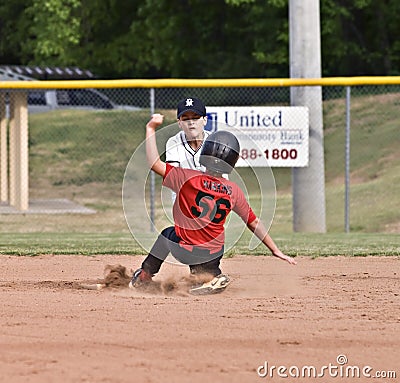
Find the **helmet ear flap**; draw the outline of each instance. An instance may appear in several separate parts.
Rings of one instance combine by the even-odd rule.
[[[218,173],[225,174],[231,173],[239,157],[240,147],[238,140],[231,132],[225,131],[218,131],[211,134],[204,143],[200,157],[200,164],[206,167],[206,169],[214,171]]]

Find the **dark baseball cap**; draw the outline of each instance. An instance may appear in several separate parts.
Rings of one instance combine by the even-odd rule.
[[[200,99],[193,97],[189,97],[182,100],[178,103],[177,110],[177,116],[178,120],[185,112],[191,111],[201,116],[206,116],[206,108],[202,101]]]

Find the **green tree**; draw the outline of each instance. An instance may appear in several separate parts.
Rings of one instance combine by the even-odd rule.
[[[281,15],[277,16],[277,8],[265,2],[234,4],[227,2],[208,0],[190,0],[183,2],[179,0],[145,0],[139,10],[137,19],[133,22],[131,32],[140,42],[136,66],[137,70],[142,73],[148,68],[152,69],[151,73],[162,75],[168,74],[173,77],[203,78],[218,77],[262,77],[274,75],[280,71],[273,71],[283,61],[273,56],[274,46],[281,33],[282,23]],[[261,39],[265,41],[264,46],[269,53],[268,57],[274,57],[270,61],[260,56],[259,47]]]
[[[80,44],[73,49],[74,55],[79,61],[81,66],[91,69],[95,73],[105,78],[128,77],[141,77],[145,72],[137,73],[135,67],[137,60],[137,48],[140,43],[139,39],[131,33],[131,25],[137,17],[138,7],[144,1],[136,0],[123,1],[113,0],[104,0],[95,2],[89,1],[83,1],[80,9],[81,25],[80,29],[81,37]]]
[[[322,0],[321,7],[323,72],[324,76],[351,75],[390,75],[400,74],[400,45],[398,37],[400,30],[400,25],[396,19],[400,11],[400,2],[396,0],[384,0],[380,1],[366,0]]]
[[[31,23],[30,17],[26,13],[25,11],[27,7],[31,6],[33,0],[14,0],[7,2],[5,1],[0,4],[0,63],[5,64],[19,64],[29,62],[34,56],[32,51],[28,49],[24,49],[23,44],[28,39],[28,30]]]
[[[107,0],[14,0],[0,4],[0,63],[7,64],[66,65],[77,65],[91,70],[102,78],[180,77],[197,78],[234,77],[287,77],[289,72],[288,0],[131,0],[127,1]],[[398,37],[400,30],[397,16],[400,12],[400,0],[321,0],[322,72],[324,76],[400,74],[400,43]]]
[[[73,54],[73,47],[79,44],[81,38],[80,31],[80,20],[77,12],[80,7],[80,0],[35,0],[31,5],[26,8],[27,15],[31,17],[32,23],[28,30],[29,34],[28,37],[22,45],[25,51],[32,51],[35,63],[44,65],[49,63],[61,65],[68,63],[71,65],[76,65],[77,61]]]

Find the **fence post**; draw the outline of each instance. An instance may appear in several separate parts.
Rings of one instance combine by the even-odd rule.
[[[350,104],[351,90],[350,86],[346,86],[346,120],[345,143],[345,231],[347,234],[350,230],[350,222],[349,218],[350,210],[350,202],[349,198],[350,190],[349,191],[350,185]]]
[[[15,207],[20,210],[27,210],[29,206],[29,189],[28,154],[28,120],[27,97],[26,92],[13,92],[10,98],[10,118],[9,161],[9,197],[10,205]]]
[[[155,176],[154,171],[150,170],[150,221],[151,221],[150,225],[150,230],[151,232],[155,232],[155,181]],[[150,116],[154,115],[155,109],[155,92],[154,88],[150,88]]]
[[[8,124],[6,112],[5,94],[0,92],[0,202],[8,202],[9,195],[8,192],[9,185],[8,180]]]

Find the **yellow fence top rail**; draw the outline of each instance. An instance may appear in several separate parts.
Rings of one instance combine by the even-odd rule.
[[[254,78],[232,79],[130,79],[108,80],[63,80],[41,81],[0,81],[0,89],[30,89],[83,88],[163,88],[186,87],[190,88],[211,87],[278,87],[301,86],[345,86],[368,85],[400,85],[400,76],[366,76],[364,77],[337,77],[315,78]]]

